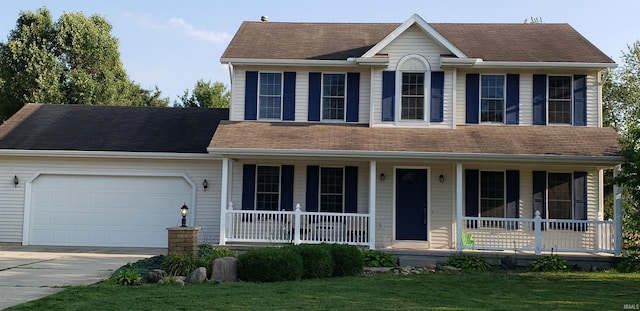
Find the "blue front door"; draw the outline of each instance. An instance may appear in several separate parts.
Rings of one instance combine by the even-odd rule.
[[[411,240],[426,241],[428,236],[427,223],[427,169],[396,169],[396,240]]]

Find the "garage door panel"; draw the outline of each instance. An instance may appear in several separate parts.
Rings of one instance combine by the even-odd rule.
[[[181,177],[106,176],[40,175],[32,184],[32,198],[29,243],[35,245],[117,246],[167,247],[166,227],[175,226],[181,222],[179,208],[184,204],[191,206],[192,186]]]

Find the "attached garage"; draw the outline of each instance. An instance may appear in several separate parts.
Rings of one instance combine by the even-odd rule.
[[[144,247],[167,247],[166,228],[179,225],[181,217],[179,209],[182,205],[193,206],[194,188],[183,176],[120,176],[68,175],[43,174],[36,177],[31,183],[30,200],[26,203],[24,244],[35,245],[96,246]]]

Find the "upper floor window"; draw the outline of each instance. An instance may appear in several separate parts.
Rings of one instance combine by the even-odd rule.
[[[256,183],[256,210],[265,210],[276,211],[279,209],[280,199],[280,166],[257,166]]]
[[[505,77],[502,75],[481,75],[481,95],[480,108],[481,122],[495,122],[502,123],[504,117],[505,95]]]
[[[345,116],[346,74],[325,74],[323,76],[322,106],[322,120],[345,120]]]
[[[260,74],[259,79],[259,119],[274,119],[281,120],[282,100],[282,73],[269,73],[265,72]]]
[[[551,124],[571,124],[572,110],[572,76],[548,76],[548,122]]]
[[[344,169],[340,167],[322,167],[320,170],[320,212],[336,212],[340,213],[343,212],[344,200]]]
[[[424,120],[425,98],[425,74],[421,72],[419,73],[406,72],[402,74],[401,106],[401,120]]]

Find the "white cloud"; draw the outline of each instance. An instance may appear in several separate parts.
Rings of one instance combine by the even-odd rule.
[[[198,29],[192,25],[179,18],[173,17],[169,19],[168,24],[173,27],[180,29],[186,34],[197,39],[217,43],[222,43],[227,41],[230,39],[230,35],[224,32],[217,32]]]

